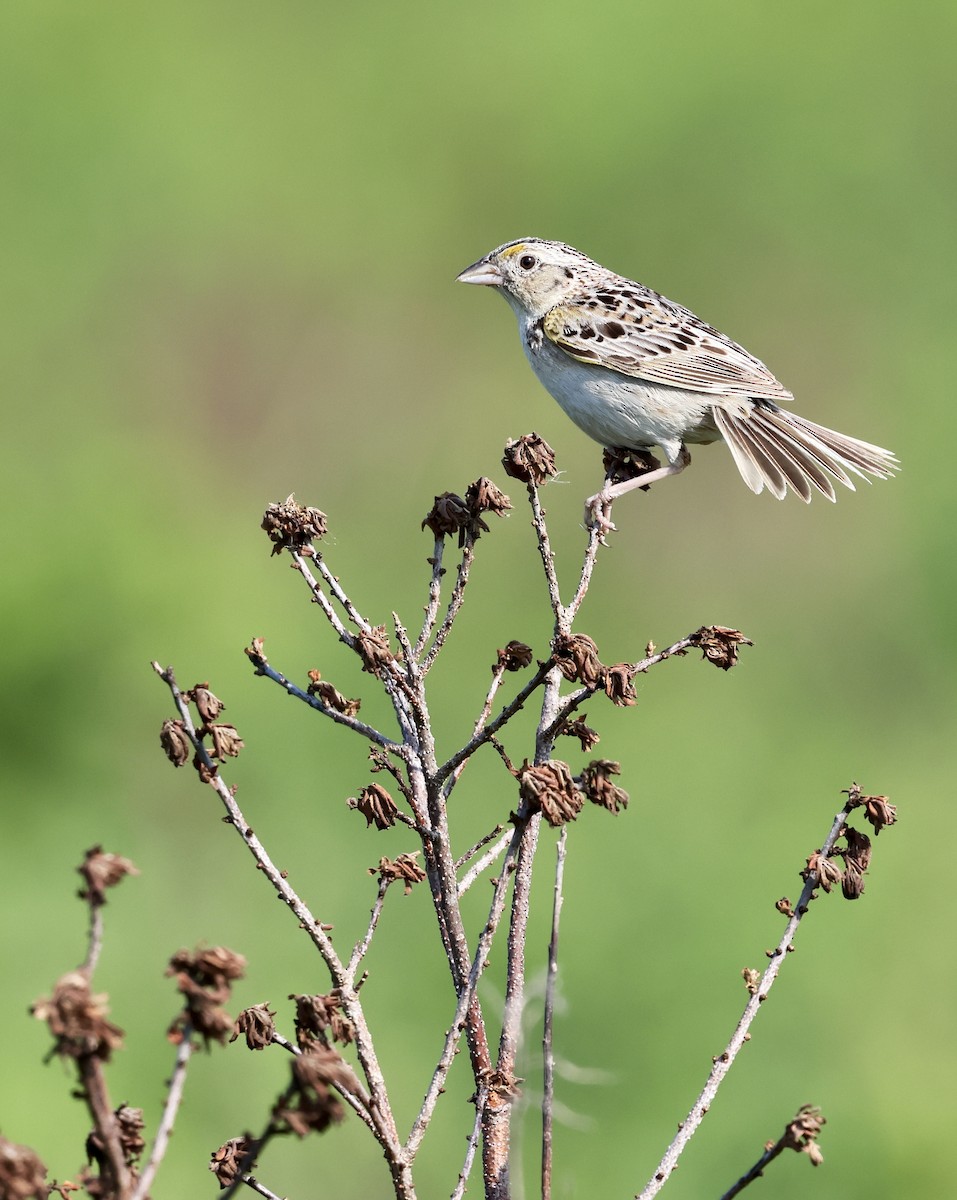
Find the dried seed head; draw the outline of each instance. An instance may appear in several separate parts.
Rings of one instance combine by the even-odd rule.
[[[705,658],[722,670],[728,670],[735,665],[738,659],[738,645],[753,645],[752,641],[736,630],[719,626],[701,627],[689,640],[692,645],[701,649]]]
[[[341,1012],[341,991],[334,988],[330,993],[323,995],[306,995],[292,994],[289,998],[295,1001],[297,1038],[301,1048],[316,1040],[325,1041],[327,1037],[342,1044],[349,1044],[354,1041],[355,1029],[353,1022]]]
[[[250,645],[244,649],[244,653],[249,657],[254,666],[261,667],[267,665],[268,661],[264,652],[264,639],[261,637],[252,638]]]
[[[358,798],[350,798],[347,802],[349,806],[356,809],[366,818],[367,828],[374,823],[379,831],[393,827],[398,809],[388,791],[378,783],[373,783],[363,788]]]
[[[92,995],[87,976],[81,971],[73,971],[60,978],[50,999],[42,998],[32,1006],[31,1011],[36,1018],[46,1022],[55,1040],[54,1052],[62,1057],[94,1057],[104,1062],[109,1061],[112,1051],[121,1047],[124,1032],[105,1018],[109,1010],[106,995]]]
[[[275,1120],[285,1122],[291,1131],[301,1137],[310,1132],[321,1132],[343,1119],[344,1111],[342,1104],[332,1090],[332,1084],[354,1094],[362,1092],[355,1074],[335,1050],[315,1042],[309,1048],[298,1055],[292,1064],[292,1076],[296,1091],[295,1098],[277,1106],[273,1115]]]
[[[528,485],[540,486],[548,479],[556,475],[555,455],[550,446],[535,432],[506,443],[503,461],[504,469],[508,475]]]
[[[244,747],[244,743],[234,726],[229,724],[214,724],[208,727],[208,731],[212,739],[212,745],[208,751],[211,758],[223,761],[228,757],[236,757]]]
[[[314,553],[311,542],[322,538],[328,531],[326,515],[316,508],[299,505],[294,501],[294,495],[290,495],[284,502],[272,504],[267,507],[261,525],[274,545],[272,551],[274,555],[287,548],[300,552]]]
[[[95,846],[86,851],[84,861],[76,870],[84,877],[86,887],[79,892],[79,897],[98,906],[106,903],[105,892],[107,888],[114,887],[127,875],[138,875],[139,871],[130,860],[115,854],[105,853],[100,846]]]
[[[844,792],[849,797],[847,808],[861,806],[865,807],[865,818],[872,826],[876,835],[885,827],[896,823],[897,817],[897,811],[896,806],[890,804],[887,797],[882,795],[865,795],[858,784],[854,783]]]
[[[199,948],[194,952],[181,950],[171,957],[165,975],[170,976],[184,975],[200,986],[217,988],[228,987],[234,981],[244,977],[247,963],[243,956],[224,947]]]
[[[833,884],[841,881],[843,872],[836,862],[822,855],[820,851],[815,851],[807,858],[807,866],[801,873],[802,878],[809,880],[813,875],[817,875],[818,883],[826,892],[830,892]]]
[[[604,688],[606,694],[614,705],[621,707],[632,706],[637,703],[637,692],[634,684],[635,668],[626,663],[619,663],[605,669]]]
[[[355,648],[363,662],[363,670],[374,675],[378,678],[382,678],[383,669],[394,660],[394,655],[389,646],[384,626],[378,626],[366,631],[362,631],[355,636]]]
[[[585,723],[586,714],[582,713],[573,720],[566,720],[558,731],[559,736],[577,737],[580,741],[583,752],[589,752],[600,740],[599,734]]]
[[[570,769],[566,763],[558,760],[552,760],[543,764],[530,766],[526,763],[519,771],[519,786],[521,798],[531,812],[540,811],[551,826],[557,827],[577,818],[583,806],[584,797],[575,785]]]
[[[490,480],[486,477],[481,477],[467,487],[465,499],[471,514],[483,531],[487,531],[487,527],[479,518],[482,513],[489,512],[499,516],[505,515],[512,507],[509,497],[504,493]]]
[[[429,528],[437,538],[456,533],[467,528],[471,521],[471,514],[465,500],[455,493],[447,492],[435,497],[434,506],[422,521],[421,528]]]
[[[582,772],[581,779],[582,790],[589,800],[615,814],[628,805],[629,799],[628,793],[611,782],[613,777],[621,774],[620,763],[610,760],[595,760],[588,764]]]
[[[554,639],[552,648],[555,661],[565,679],[580,682],[593,691],[604,685],[605,669],[600,661],[597,646],[593,639],[584,634],[570,635],[559,634]]]
[[[814,1166],[823,1162],[823,1156],[816,1141],[826,1121],[822,1116],[819,1108],[809,1105],[804,1105],[798,1111],[794,1119],[790,1122],[781,1138],[781,1146],[806,1154]]]
[[[275,1033],[274,1012],[270,1010],[267,1002],[243,1010],[235,1021],[230,1042],[235,1041],[241,1035],[245,1036],[247,1047],[251,1050],[262,1050],[273,1043]]]
[[[195,704],[204,724],[214,721],[225,708],[224,703],[210,691],[208,681],[197,685],[183,693],[184,700]]]
[[[0,1195],[7,1200],[29,1200],[33,1198],[47,1197],[51,1193],[46,1181],[47,1169],[36,1153],[29,1147],[11,1142],[0,1135]]]
[[[357,698],[349,700],[330,683],[322,680],[318,670],[309,670],[308,675],[310,682],[307,690],[310,695],[318,696],[326,707],[336,710],[348,716],[355,716],[361,708],[361,701]]]
[[[209,1168],[216,1176],[221,1190],[230,1186],[242,1175],[249,1173],[256,1165],[255,1157],[258,1152],[258,1142],[247,1134],[241,1137],[231,1139],[214,1151],[211,1157]]]
[[[167,719],[162,724],[160,736],[161,745],[169,760],[177,767],[185,765],[189,760],[193,752],[193,745],[188,736],[183,721],[179,720]]]
[[[513,640],[508,642],[506,646],[497,650],[497,666],[503,667],[505,671],[514,672],[526,668],[530,665],[533,659],[533,653],[531,648],[522,642]]]
[[[741,973],[743,978],[748,992],[752,996],[756,994],[758,990],[760,979],[760,973],[756,969],[745,967]]]
[[[380,881],[391,883],[400,880],[404,883],[404,894],[408,895],[411,890],[412,885],[423,881],[426,877],[426,873],[415,861],[420,851],[400,854],[394,861],[384,857],[380,858],[378,867],[369,869],[369,874],[378,875]]]

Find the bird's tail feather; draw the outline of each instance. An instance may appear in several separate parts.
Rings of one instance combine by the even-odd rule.
[[[783,499],[789,487],[806,502],[810,502],[814,489],[832,501],[836,499],[832,478],[854,491],[854,484],[848,472],[865,479],[871,476],[882,479],[891,477],[899,466],[896,456],[885,449],[823,427],[776,406],[757,402],[752,408],[741,414],[716,406],[712,411],[716,426],[729,447],[743,479],[752,491],[759,494],[765,486],[777,499]]]

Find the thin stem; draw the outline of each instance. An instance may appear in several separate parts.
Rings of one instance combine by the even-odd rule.
[[[361,1003],[344,966],[335,950],[323,924],[316,918],[272,860],[245,818],[231,789],[225,783],[198,736],[188,707],[177,685],[171,669],[163,670],[154,662],[152,666],[168,686],[184,726],[196,752],[210,776],[209,781],[226,809],[228,821],[241,837],[257,864],[280,898],[294,914],[325,962],[334,986],[340,989],[344,1011],[354,1024],[356,1049],[372,1098],[370,1107],[375,1127],[375,1134],[391,1163],[395,1164],[399,1148],[397,1130],[383,1075]]]
[[[325,704],[320,698],[305,691],[287,679],[283,674],[264,662],[258,662],[255,669],[257,675],[265,676],[283,688],[287,693],[335,722],[359,734],[390,752],[400,752],[402,745],[389,738],[370,725]]]
[[[87,952],[84,960],[79,969],[86,975],[87,979],[91,979],[97,965],[102,950],[103,940],[103,923],[102,906],[91,899],[88,903],[89,913],[89,926]]]
[[[574,621],[586,596],[591,580],[600,546],[604,545],[602,530],[597,522],[588,527],[588,539],[577,589],[572,599],[564,610],[569,629]]]
[[[457,572],[456,579],[445,615],[435,634],[431,645],[421,664],[421,670],[423,674],[428,672],[441,650],[464,601],[464,593],[468,582],[469,572],[475,556],[474,542],[468,540],[463,549]]]
[[[513,831],[506,831],[495,845],[478,860],[463,877],[458,885],[458,893],[459,899],[465,894],[476,880],[482,876],[489,866],[497,860],[513,838]]]
[[[412,658],[418,662],[434,628],[441,598],[441,582],[445,572],[442,562],[445,544],[445,535],[438,535],[435,539],[433,554],[430,561],[432,569],[429,588],[429,599],[425,609],[425,615],[420,632],[412,651]]]
[[[543,1023],[543,1089],[542,1112],[542,1157],[541,1184],[542,1200],[550,1200],[552,1180],[552,1158],[554,1103],[554,1079],[555,1063],[553,1037],[557,982],[560,917],[563,903],[563,881],[567,842],[567,825],[562,830],[557,845],[551,934],[548,953],[548,964],[545,991]]]
[[[355,946],[346,969],[346,973],[351,987],[355,987],[355,976],[361,962],[368,950],[377,927],[384,903],[385,896],[389,886],[389,880],[382,877],[379,881],[377,896],[371,911],[370,920],[365,935]]]
[[[532,523],[536,533],[537,542],[544,569],[552,611],[555,617],[556,625],[561,631],[566,631],[567,621],[561,599],[553,552],[551,548],[538,488],[529,483],[527,490],[529,502],[532,512]]]
[[[510,874],[508,867],[518,843],[518,830],[513,830],[508,833],[511,844],[503,869],[495,884],[488,917],[478,940],[465,985],[460,992],[454,1016],[446,1036],[442,1051],[421,1108],[403,1149],[410,1163],[417,1152],[432,1116],[455,1055],[455,1050],[464,1028],[466,1016],[472,1003],[479,980],[487,965],[490,947],[505,909],[505,900]],[[481,1114],[483,1110],[480,1104],[477,1111]]]
[[[166,1099],[149,1158],[129,1200],[144,1200],[151,1188],[159,1167],[166,1154],[184,1092],[189,1063],[194,1048],[191,1040],[192,1028],[186,1024],[181,1031],[181,1040],[177,1049],[173,1072],[167,1087]]]
[[[436,772],[436,781],[441,784],[480,747],[487,742],[519,711],[523,708],[526,701],[545,680],[551,668],[551,661],[540,664],[535,674],[505,708],[487,725],[472,736],[467,744],[448,759]]]
[[[796,930],[807,911],[815,889],[819,885],[820,875],[813,871],[808,877],[793,913],[777,946],[771,953],[769,963],[758,985],[756,992],[751,996],[724,1052],[715,1058],[713,1066],[705,1085],[660,1162],[654,1174],[636,1200],[648,1200],[657,1195],[674,1169],[681,1154],[701,1123],[741,1047],[749,1037],[750,1027],[760,1007],[766,999],[791,946]],[[850,802],[837,813],[820,853],[824,858],[829,855],[853,806]]]
[[[284,1198],[273,1192],[251,1175],[244,1175],[241,1181],[253,1191],[269,1200],[284,1200]]]
[[[593,688],[581,687],[563,697],[553,720],[544,731],[545,737],[554,738],[561,727],[572,713],[596,694]],[[631,665],[635,674],[643,674],[652,667],[675,656],[683,656],[687,649],[694,645],[694,635],[690,635],[677,641],[668,647]]]
[[[456,1186],[451,1196],[451,1200],[462,1200],[465,1194],[469,1177],[473,1167],[481,1126],[482,1115],[487,1096],[487,1088],[484,1084],[480,1084],[476,1093],[476,1114],[472,1130],[469,1136],[465,1159],[459,1174]]]

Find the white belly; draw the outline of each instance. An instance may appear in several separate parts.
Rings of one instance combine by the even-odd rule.
[[[527,357],[539,380],[577,426],[603,446],[629,448],[662,447],[671,462],[677,458],[682,443],[712,442],[720,437],[709,416],[715,397],[649,382],[597,366],[579,363],[546,339],[534,350],[523,336]]]

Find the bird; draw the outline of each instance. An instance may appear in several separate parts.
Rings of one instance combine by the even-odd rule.
[[[692,460],[687,446],[724,440],[746,485],[757,495],[765,489],[781,500],[789,490],[808,503],[815,492],[835,501],[834,480],[855,491],[852,477],[888,479],[900,468],[896,455],[883,448],[819,425],[783,407],[794,397],[759,359],[686,308],[642,284],[608,270],[568,244],[528,236],[501,245],[459,273],[457,282],[493,287],[505,298],[517,317],[525,355],[540,382],[582,432],[609,449],[634,454],[650,469],[634,478],[606,482],[602,490],[586,502],[586,522],[613,528],[606,514],[612,501],[629,491],[681,473]],[[666,466],[648,454],[655,445],[665,453]]]

